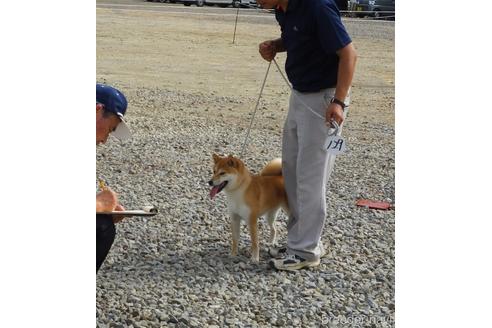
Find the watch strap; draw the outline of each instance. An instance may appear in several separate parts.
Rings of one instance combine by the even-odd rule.
[[[330,101],[330,103],[335,103],[339,105],[344,109],[346,108],[346,104],[342,101],[334,97],[332,97]]]

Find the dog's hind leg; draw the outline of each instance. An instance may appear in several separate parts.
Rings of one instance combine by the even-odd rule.
[[[248,226],[250,231],[251,241],[251,260],[256,263],[260,262],[259,261],[259,246],[257,221],[258,221],[257,213],[253,213],[249,215]]]
[[[275,222],[278,212],[278,208],[267,213],[266,216],[270,229],[270,233],[269,244],[274,245],[276,241],[276,233]]]
[[[240,234],[240,225],[241,221],[240,216],[239,216],[235,214],[231,214],[231,226],[232,238],[231,255],[233,256],[237,256],[238,252],[238,245]]]

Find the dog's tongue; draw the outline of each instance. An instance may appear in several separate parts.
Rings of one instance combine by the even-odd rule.
[[[210,198],[213,199],[218,192],[219,190],[219,186],[214,186],[210,191]]]

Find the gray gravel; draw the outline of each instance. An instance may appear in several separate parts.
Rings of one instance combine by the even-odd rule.
[[[249,236],[246,227],[242,227],[239,257],[233,258],[229,255],[230,234],[224,195],[219,194],[214,201],[209,200],[207,182],[211,175],[212,152],[238,155],[249,123],[249,114],[235,110],[239,104],[254,104],[255,99],[154,89],[136,89],[123,85],[116,86],[126,91],[130,106],[128,120],[135,136],[123,144],[113,139],[97,149],[97,174],[119,193],[122,204],[129,208],[137,208],[149,204],[155,204],[161,212],[154,218],[130,218],[117,225],[117,236],[110,253],[97,276],[97,327],[394,327],[394,211],[378,211],[355,207],[354,203],[359,198],[379,199],[394,203],[394,126],[347,120],[344,134],[349,144],[348,152],[337,159],[327,198],[329,214],[322,238],[330,252],[318,268],[292,273],[272,271],[266,264],[268,258],[265,249],[268,233],[266,222],[260,222],[260,262],[257,266],[249,261]],[[264,100],[257,116],[244,159],[250,169],[257,172],[268,160],[281,155],[281,129],[286,112],[287,91],[279,91],[277,95]],[[284,242],[286,218],[282,215],[278,221],[280,242]]]

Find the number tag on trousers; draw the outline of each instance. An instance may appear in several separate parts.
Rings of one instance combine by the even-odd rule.
[[[342,137],[338,135],[338,132],[340,128],[340,127],[335,120],[329,123],[329,125],[328,136],[326,140],[324,145],[324,149],[330,154],[337,155],[345,152],[346,148],[345,141]]]
[[[329,136],[328,136],[325,142],[324,149],[329,153],[335,155],[337,155],[345,152],[346,148],[346,146],[344,138],[340,136],[335,135],[331,135]]]

